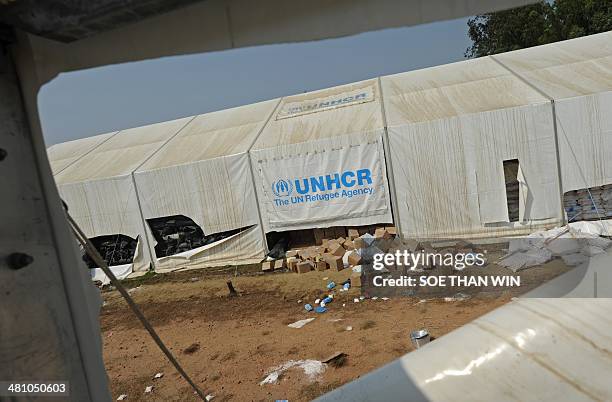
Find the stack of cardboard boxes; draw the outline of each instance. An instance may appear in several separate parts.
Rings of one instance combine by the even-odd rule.
[[[336,271],[340,271],[346,268],[353,267],[360,265],[362,260],[360,250],[368,246],[368,239],[376,238],[380,243],[388,244],[390,249],[397,233],[394,226],[376,227],[314,229],[315,245],[299,249],[290,250],[286,252],[285,259],[273,261],[267,261],[262,264],[263,271],[271,271],[277,269],[287,268],[294,272],[301,274],[315,270],[322,271],[329,269]],[[352,286],[360,286],[360,278],[351,278]],[[338,235],[333,237],[329,235]]]

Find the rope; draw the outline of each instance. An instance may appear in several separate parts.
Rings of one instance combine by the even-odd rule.
[[[202,400],[206,400],[206,396],[190,378],[168,348],[165,345],[126,290],[115,276],[99,253],[67,211],[66,215],[74,234],[81,245],[93,260],[104,272],[108,277],[112,283],[123,297],[133,312],[141,322],[157,345],[181,375],[191,386]]]

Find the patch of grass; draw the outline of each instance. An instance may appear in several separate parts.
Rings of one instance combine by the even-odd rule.
[[[376,322],[372,320],[366,320],[360,324],[360,329],[365,330],[373,328],[376,326]]]

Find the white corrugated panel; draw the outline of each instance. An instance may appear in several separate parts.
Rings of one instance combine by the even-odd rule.
[[[388,128],[394,181],[398,200],[398,212],[402,234],[406,236],[470,236],[531,230],[535,225],[557,221],[560,216],[560,205],[551,103],[489,57],[390,76],[381,78]],[[523,222],[509,223],[503,168],[503,160],[518,159],[528,190],[521,212]]]
[[[118,132],[113,132],[75,140],[53,145],[47,149],[48,156],[53,175],[56,175],[86,154],[117,133]]]
[[[189,266],[226,264],[238,261],[259,260],[263,257],[265,244],[259,222],[255,192],[249,162],[248,150],[277,104],[278,99],[197,116],[176,136],[134,173],[140,198],[144,218],[148,219],[174,215],[184,215],[195,221],[207,235],[257,225],[252,229],[232,237],[213,247],[203,247],[196,252],[192,251],[158,259],[155,269],[166,270]],[[155,241],[151,236],[152,254]]]
[[[132,172],[189,122],[191,117],[122,131],[100,145],[55,176],[60,195],[69,207],[70,213],[89,238],[105,235],[122,234],[139,239],[138,249],[142,251],[134,261],[133,271],[140,271],[148,269],[150,258],[147,237],[147,230],[141,218]]]
[[[384,126],[380,101],[380,92],[377,80],[370,80],[283,98],[275,113],[266,125],[251,150],[251,157],[264,228],[266,232],[319,227],[363,225],[392,221],[383,145]],[[320,188],[310,178],[320,181]],[[309,185],[307,192],[303,185]]]
[[[612,158],[609,153],[612,148],[612,81],[612,32],[605,33],[507,53],[495,56],[498,60],[555,101],[563,191],[567,191],[599,186],[612,183]]]

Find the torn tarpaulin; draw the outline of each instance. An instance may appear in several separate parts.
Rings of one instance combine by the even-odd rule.
[[[512,239],[509,243],[509,252],[498,263],[516,272],[520,270],[545,263],[553,257],[561,257],[567,265],[575,266],[587,261],[588,257],[605,252],[612,244],[612,240],[601,236],[609,236],[610,222],[603,221],[601,222],[581,222],[571,223],[567,226],[536,232],[526,237]]]

